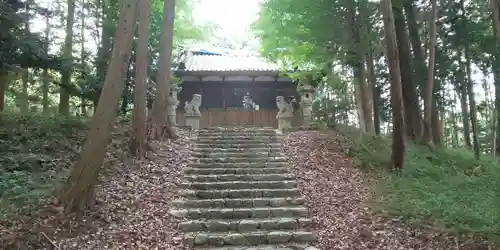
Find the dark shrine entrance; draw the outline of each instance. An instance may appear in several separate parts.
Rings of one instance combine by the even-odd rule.
[[[190,101],[194,94],[202,94],[200,127],[225,126],[274,127],[278,127],[277,118],[276,96],[283,96],[287,99],[293,97],[297,98],[296,85],[291,78],[280,76],[279,67],[271,64],[258,57],[217,55],[209,55],[190,52],[185,58],[183,65],[176,72],[177,76],[182,77],[183,81],[181,85],[182,90],[179,94],[180,103],[177,112],[177,123],[184,126],[184,106],[186,101]],[[250,96],[256,108],[244,108],[243,101],[246,95]]]

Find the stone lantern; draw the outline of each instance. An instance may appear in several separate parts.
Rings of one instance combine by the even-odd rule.
[[[298,86],[297,90],[300,95],[301,98],[300,105],[302,111],[303,121],[303,125],[306,126],[310,126],[312,118],[312,109],[315,98],[315,88],[307,82],[301,82],[303,83]]]
[[[170,90],[169,97],[168,95],[167,102],[168,102],[167,109],[167,113],[168,121],[169,121],[171,125],[177,125],[176,122],[176,111],[179,104],[179,101],[177,96],[178,94],[182,89],[182,88],[177,86],[173,86]]]

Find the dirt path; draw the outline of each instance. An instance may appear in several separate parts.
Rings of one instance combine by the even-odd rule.
[[[299,131],[288,135],[285,139],[282,149],[288,157],[291,168],[291,172],[295,174],[299,183],[299,188],[306,199],[306,203],[313,218],[313,222],[318,234],[318,241],[315,245],[323,250],[346,249],[388,249],[392,250],[401,249],[456,249],[456,243],[449,238],[430,232],[425,232],[401,225],[397,220],[380,216],[373,213],[368,203],[372,195],[374,181],[355,167],[353,160],[343,154],[339,147],[339,136],[333,132],[327,134],[313,131]]]

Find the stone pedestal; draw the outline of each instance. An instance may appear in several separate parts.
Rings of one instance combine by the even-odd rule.
[[[277,118],[278,120],[278,129],[281,130],[290,129],[292,126],[292,120],[293,116],[282,116]]]
[[[313,103],[315,98],[314,94],[315,92],[315,88],[309,84],[307,83],[302,83],[298,88],[297,90],[301,96],[301,100],[300,104],[303,118],[303,125],[306,126],[310,126],[312,119],[312,111]]]
[[[201,115],[194,115],[186,114],[185,117],[186,123],[185,125],[190,127],[194,130],[195,129],[199,129],[200,127],[200,121]]]
[[[184,108],[185,112],[186,126],[190,126],[193,129],[199,129],[200,127],[200,123],[201,113],[199,109],[200,106],[202,101],[202,96],[198,94],[193,94],[193,98],[190,102],[186,102]]]
[[[168,120],[171,125],[177,125],[176,116],[176,112],[179,102],[178,100],[168,100],[167,113]]]
[[[178,108],[179,102],[177,96],[178,93],[182,90],[181,88],[176,86],[176,87],[171,88],[170,91],[167,101],[168,102],[167,109],[167,116],[168,120],[171,125],[177,125],[176,116],[177,106]]]
[[[309,126],[311,125],[312,115],[312,103],[301,103],[302,114],[303,118],[303,125],[305,126]]]

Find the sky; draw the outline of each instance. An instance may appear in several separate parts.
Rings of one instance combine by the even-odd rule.
[[[246,32],[250,25],[257,17],[260,6],[260,0],[197,0],[200,2],[195,5],[193,12],[193,15],[197,22],[213,22],[219,25],[222,33],[228,36],[233,36],[238,37],[245,36]]]

